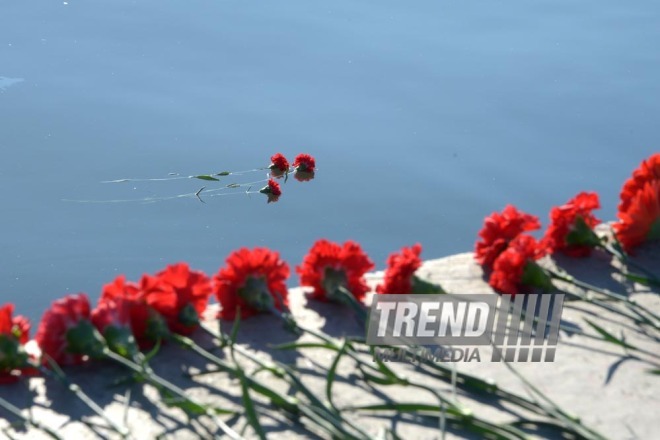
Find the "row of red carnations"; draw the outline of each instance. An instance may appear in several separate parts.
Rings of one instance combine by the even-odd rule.
[[[157,341],[167,340],[169,332],[187,335],[196,329],[212,295],[216,297],[220,305],[219,319],[235,319],[238,309],[243,318],[262,312],[287,310],[288,294],[286,282],[291,270],[277,252],[264,248],[242,248],[230,254],[224,267],[211,277],[200,271],[191,270],[185,262],[171,265],[154,275],[145,274],[138,282],[128,282],[123,275],[103,287],[97,306],[92,310],[86,294],[69,295],[55,301],[42,317],[33,344],[39,348],[30,356],[25,349],[29,336],[30,324],[24,316],[13,317],[13,304],[0,306],[0,383],[16,381],[20,375],[36,371],[33,367],[50,359],[62,365],[79,364],[88,358],[81,351],[72,350],[72,346],[83,346],[88,342],[80,339],[82,326],[92,326],[112,345],[112,339],[129,333],[141,348],[147,348]],[[311,287],[311,297],[323,301],[333,300],[336,288],[348,291],[360,302],[369,290],[364,274],[375,266],[358,243],[349,240],[342,245],[322,239],[316,242],[297,269],[301,285]],[[412,293],[414,288],[414,273],[421,265],[421,245],[417,244],[390,256],[384,282],[377,287],[377,293]]]
[[[612,225],[614,242],[608,244],[607,239],[596,235],[593,228],[601,222],[592,212],[600,207],[598,195],[592,192],[582,192],[562,206],[552,208],[550,215],[550,224],[540,241],[525,232],[541,229],[539,218],[520,211],[510,204],[500,213],[495,212],[486,218],[475,248],[475,257],[478,263],[491,272],[489,282],[492,287],[500,293],[515,294],[525,290],[529,285],[525,279],[533,262],[548,254],[560,252],[576,258],[590,255],[592,249],[598,247],[615,252],[619,250],[630,253],[642,243],[660,238],[660,154],[655,154],[642,162],[625,183],[621,192],[616,222]]]

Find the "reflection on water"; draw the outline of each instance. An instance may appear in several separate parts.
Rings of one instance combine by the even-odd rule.
[[[20,78],[9,78],[0,76],[0,92],[13,85],[24,81],[24,79]]]

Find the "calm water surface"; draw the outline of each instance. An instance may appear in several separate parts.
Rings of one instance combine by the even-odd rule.
[[[601,1],[572,2],[340,1],[331,2],[145,1],[86,2],[71,0],[67,3],[50,1],[4,2],[0,9],[0,195],[0,302],[14,301],[20,312],[37,319],[50,301],[64,294],[85,291],[95,298],[103,285],[121,273],[132,279],[182,259],[207,272],[215,272],[229,252],[242,246],[269,246],[295,266],[316,238],[359,240],[381,269],[389,252],[419,241],[429,259],[471,249],[483,217],[511,202],[546,219],[549,208],[586,189],[601,193],[603,219],[613,219],[620,186],[639,161],[660,148],[657,124],[660,107],[660,3]],[[204,205],[192,197],[153,203],[70,203],[62,199],[99,200],[159,197],[197,191],[204,183],[195,181],[101,184],[103,180],[242,170],[265,165],[276,150],[292,158],[298,152],[314,153],[320,168],[315,181],[304,184],[289,180],[279,203],[268,205],[259,194],[211,198]]]

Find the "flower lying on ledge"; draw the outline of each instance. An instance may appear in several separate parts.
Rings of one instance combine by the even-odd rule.
[[[535,261],[547,254],[547,248],[533,237],[526,234],[521,234],[510,242],[506,250],[499,255],[495,261],[489,280],[490,286],[500,293],[514,295],[525,291],[532,287],[538,287],[544,290],[549,290],[551,286],[550,278]]]
[[[660,239],[660,180],[648,182],[634,195],[626,211],[620,211],[618,214],[618,222],[613,225],[616,235],[626,252],[632,252],[634,248],[645,242]]]
[[[441,287],[422,280],[414,274],[422,266],[422,261],[420,257],[422,250],[422,245],[418,243],[410,247],[406,247],[402,248],[400,253],[392,253],[388,258],[387,262],[388,266],[385,272],[383,283],[377,286],[376,292],[380,294],[409,294],[444,293]]]
[[[178,334],[187,335],[191,334],[198,326],[202,315],[207,306],[212,290],[210,278],[200,271],[191,271],[188,265],[184,262],[168,266],[154,277],[148,277],[151,281],[150,286],[144,293],[145,302],[161,315],[165,319],[170,330]]]
[[[277,177],[281,176],[289,170],[289,163],[284,155],[277,153],[271,157],[271,163],[269,167],[273,176]]]
[[[356,300],[361,301],[369,289],[364,278],[364,274],[373,268],[374,264],[364,252],[358,243],[349,240],[342,245],[322,239],[314,243],[308,254],[304,258],[300,266],[296,266],[296,271],[300,276],[300,282],[302,286],[308,286],[314,288],[310,297],[324,301],[330,300],[339,301],[342,296],[338,293],[339,289],[347,290]]]
[[[475,258],[479,264],[487,268],[492,268],[495,261],[498,256],[507,249],[509,242],[523,232],[535,230],[541,227],[538,217],[520,211],[511,205],[507,205],[501,213],[495,212],[485,218],[483,227],[479,234],[481,241],[476,242],[475,251]]]
[[[600,244],[600,240],[592,229],[601,222],[591,213],[595,209],[599,209],[600,205],[597,193],[581,192],[562,206],[552,208],[550,215],[551,223],[544,237],[551,252],[561,251],[566,254],[573,257],[585,257],[590,255],[592,248]]]
[[[96,331],[91,321],[89,300],[85,294],[77,294],[64,297],[53,302],[51,306],[44,314],[40,322],[35,339],[42,351],[43,355],[47,355],[60,365],[68,365],[79,364],[85,361],[89,355],[101,355],[103,345],[100,341],[100,335],[95,335]]]
[[[23,346],[28,342],[29,336],[30,323],[25,317],[19,316],[13,317],[14,304],[6,304],[0,307],[0,384],[12,383],[19,379],[22,374],[31,374],[34,370],[28,363],[29,357]]]
[[[230,254],[226,261],[226,267],[220,269],[218,273],[213,277],[215,294],[222,307],[218,315],[222,319],[235,319],[239,306],[242,319],[259,313],[277,310],[282,312],[288,304],[288,290],[285,282],[289,275],[289,266],[280,258],[279,253],[265,248],[256,248],[252,249],[242,248]]]
[[[633,172],[633,176],[625,183],[621,193],[621,202],[617,213],[618,221],[613,226],[617,237],[626,251],[630,253],[634,248],[645,242],[660,238],[660,154],[655,154],[646,160]]]

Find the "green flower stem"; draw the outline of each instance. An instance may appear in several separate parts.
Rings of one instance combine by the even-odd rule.
[[[215,414],[213,410],[204,405],[197,403],[185,394],[184,390],[155,374],[148,364],[139,365],[130,360],[123,357],[117,354],[106,347],[103,351],[105,358],[109,359],[131,370],[139,375],[152,385],[161,390],[165,390],[176,396],[182,400],[191,404],[206,415],[210,417],[222,430],[228,437],[234,440],[242,440],[241,436],[233,430]]]
[[[45,357],[47,361],[53,370],[46,368],[42,365],[32,365],[35,367],[45,376],[54,378],[66,386],[67,390],[73,394],[109,425],[111,429],[117,433],[123,438],[129,437],[129,431],[125,426],[121,426],[108,417],[102,408],[95,402],[76,384],[70,381],[64,372],[54,360],[49,357]]]
[[[308,389],[300,380],[289,367],[278,362],[265,361],[256,356],[251,352],[238,345],[229,342],[233,350],[255,363],[265,370],[269,371],[277,377],[285,380],[294,386],[310,400],[313,413],[305,410],[306,406],[286,396],[281,395],[250,377],[246,377],[249,386],[259,393],[270,398],[273,403],[290,412],[293,408],[298,413],[304,413],[313,421],[317,422],[319,416],[324,419],[323,428],[330,424],[334,430],[343,432],[341,438],[353,438],[370,439],[369,435],[365,433],[358,427],[343,418],[324,403],[319,400],[315,393]],[[232,366],[200,347],[191,340],[179,335],[175,335],[175,340],[186,347],[194,351],[223,370],[237,376],[239,372]],[[202,324],[202,329],[215,338],[221,341],[223,345],[227,343],[227,335],[217,334],[211,329]],[[345,423],[358,432],[358,437],[341,426]],[[275,393],[276,399],[272,400]]]
[[[619,242],[617,241],[615,246],[605,241],[606,240],[602,238],[598,246],[605,251],[616,258],[622,263],[628,267],[632,267],[640,271],[646,275],[646,277],[641,277],[647,282],[656,286],[660,286],[660,277],[656,274],[633,260],[623,251]]]
[[[15,406],[1,397],[0,398],[0,406],[7,411],[20,419],[24,423],[44,432],[53,439],[58,440],[63,440],[61,436],[56,432],[52,429],[44,425],[30,416],[25,416],[18,407]]]
[[[638,317],[636,318],[628,314],[623,313],[619,310],[600,301],[590,298],[586,295],[580,295],[570,292],[564,292],[570,295],[599,306],[611,311],[627,317],[635,321],[639,320],[650,325],[657,330],[660,326],[658,323],[660,317],[651,311],[639,304],[631,298],[609,291],[579,280],[568,274],[562,271],[550,270],[548,268],[548,273],[552,278],[572,284],[587,291],[592,291],[611,299],[621,302],[633,313]]]

